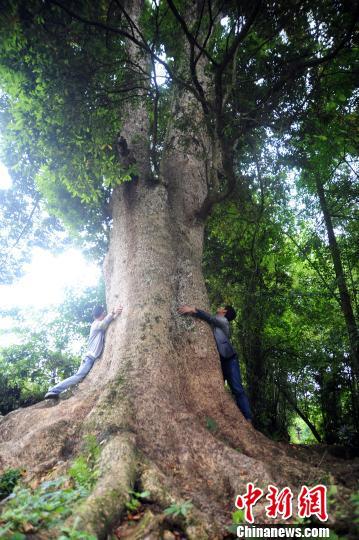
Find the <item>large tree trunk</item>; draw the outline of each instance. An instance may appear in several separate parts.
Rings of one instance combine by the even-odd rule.
[[[75,454],[84,433],[94,433],[102,444],[101,475],[93,493],[75,513],[82,518],[81,526],[101,537],[120,515],[129,490],[136,480],[151,491],[151,497],[164,508],[175,500],[193,500],[194,507],[186,530],[189,538],[222,538],[229,521],[235,495],[245,491],[247,482],[254,481],[265,490],[269,482],[282,486],[288,483],[296,490],[308,480],[308,466],[289,457],[289,447],[272,443],[248,424],[224,388],[218,356],[210,330],[204,323],[179,317],[175,310],[182,301],[209,308],[201,267],[204,225],[193,217],[207,193],[203,161],[198,158],[198,128],[195,136],[189,124],[186,140],[181,139],[174,123],[167,138],[161,183],[151,184],[146,109],[140,106],[123,132],[137,159],[139,178],[117,188],[113,196],[113,227],[105,271],[109,308],[119,302],[124,305],[123,314],[109,327],[103,356],[74,395],[54,406],[45,402],[10,414],[0,423],[2,467],[21,464],[34,474],[55,467]],[[191,113],[192,105],[187,95],[176,102]],[[264,503],[255,507],[259,522],[265,522]],[[209,418],[216,427],[210,431],[206,427]],[[315,481],[318,471],[312,471],[311,482]]]
[[[176,310],[178,304],[186,301],[208,309],[208,303],[201,267],[203,225],[194,219],[194,211],[201,203],[206,193],[202,162],[195,157],[197,150],[194,142],[185,149],[174,128],[168,142],[166,158],[162,165],[163,181],[154,185],[149,182],[149,153],[144,143],[146,120],[143,108],[127,136],[130,146],[134,134],[141,135],[133,145],[140,172],[139,179],[117,188],[113,196],[113,227],[105,271],[109,308],[120,301],[124,306],[123,315],[109,327],[104,353],[76,394],[56,405],[41,403],[27,409],[15,411],[4,418],[0,425],[2,467],[23,465],[33,474],[55,467],[75,454],[84,433],[94,433],[102,444],[101,476],[91,496],[75,513],[82,518],[81,526],[102,538],[109,526],[119,518],[128,492],[137,479],[163,508],[175,500],[193,500],[194,508],[186,530],[189,538],[222,538],[229,521],[235,495],[245,491],[247,482],[254,481],[266,491],[267,483],[290,484],[296,490],[308,480],[308,466],[289,457],[289,448],[271,442],[248,424],[224,388],[218,357],[210,330],[204,323],[178,317]],[[256,515],[259,522],[266,522],[263,503],[256,506]],[[206,426],[209,418],[217,428],[210,432]],[[313,470],[311,482],[322,472]]]

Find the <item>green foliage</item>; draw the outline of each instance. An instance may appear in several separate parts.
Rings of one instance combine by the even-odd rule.
[[[41,338],[33,338],[33,340],[24,344],[11,346],[0,350],[0,386],[2,391],[0,401],[0,410],[2,414],[6,414],[12,410],[21,406],[27,406],[41,400],[55,374],[61,377],[69,376],[78,362],[78,358],[60,352],[51,350]]]
[[[90,468],[89,464],[84,456],[80,456],[80,457],[76,459],[69,470],[69,476],[79,485],[85,488],[89,489],[93,485],[97,478],[98,474]]]
[[[272,438],[288,440],[288,429],[294,442],[308,443],[316,441],[310,429],[297,415],[286,399],[282,389],[291,395],[301,411],[315,426],[327,441],[355,445],[355,416],[351,399],[355,399],[348,359],[349,348],[344,319],[335,291],[336,283],[333,267],[323,235],[317,224],[321,219],[318,208],[308,205],[298,214],[293,202],[303,206],[302,192],[297,192],[289,206],[292,172],[285,166],[280,166],[283,148],[274,136],[271,145],[263,152],[253,146],[241,164],[252,172],[248,182],[235,192],[232,199],[216,209],[208,222],[204,259],[204,270],[213,309],[224,302],[234,305],[239,316],[232,324],[232,338],[239,353],[242,372],[253,408],[256,427]],[[349,271],[352,295],[355,299],[358,275],[353,246],[357,244],[356,237],[350,232],[351,241],[344,239],[346,224],[341,222],[340,247],[343,251],[343,259]],[[353,223],[353,205],[345,200],[345,186],[340,191],[340,207],[346,209],[347,223]],[[258,167],[251,169],[251,152],[257,155]]]
[[[305,423],[300,417],[294,417],[292,421],[291,425],[289,429],[289,433],[291,442],[295,444],[313,444],[317,442],[315,438],[309,428]],[[313,418],[314,410],[311,415],[311,418]]]
[[[109,49],[105,33],[79,32],[79,24],[67,22],[67,38],[62,44],[59,34],[46,32],[45,26],[58,17],[58,8],[49,6],[42,16],[28,19],[18,5],[7,6],[0,29],[2,45],[0,53],[0,69],[2,82],[3,102],[1,118],[4,133],[3,140],[3,160],[11,170],[13,174],[28,178],[46,198],[48,208],[65,222],[73,231],[81,229],[99,243],[103,242],[103,225],[109,222],[106,207],[112,187],[119,182],[116,165],[115,144],[116,134],[120,128],[118,117],[118,99],[113,99],[111,104],[104,98],[103,85],[116,97],[116,87],[124,81],[119,70],[115,81],[112,70],[122,57],[122,43],[114,41]],[[29,31],[32,23],[38,28],[34,34]],[[26,154],[32,159],[23,159]]]
[[[104,291],[104,285],[101,281],[96,289],[90,288],[80,292],[73,290],[68,290],[64,302],[57,307],[57,312],[53,313],[53,308],[30,312],[22,311],[5,314],[12,316],[13,324],[10,330],[11,335],[16,335],[21,344],[0,348],[0,414],[5,414],[19,407],[27,406],[42,400],[50,385],[73,374],[79,366],[79,356],[72,353],[74,347],[79,351],[81,345],[84,351],[85,342],[92,319],[92,310],[95,305],[100,303],[105,304]]]
[[[237,528],[240,524],[244,523],[244,510],[237,510],[233,512],[232,513],[232,525],[226,527],[228,531],[236,535],[237,533]]]
[[[90,490],[96,482],[99,474],[99,471],[97,467],[98,461],[100,454],[100,448],[97,443],[96,437],[89,435],[85,437],[85,443],[81,455],[75,459],[68,472],[69,476],[74,480],[76,484]]]
[[[14,489],[17,483],[21,477],[22,473],[21,469],[7,469],[4,473],[0,475],[0,500],[8,496]]]
[[[55,527],[61,527],[61,522],[71,515],[73,505],[88,496],[98,477],[97,466],[100,453],[100,449],[94,436],[89,436],[85,439],[82,453],[75,459],[68,473],[68,477],[61,477],[43,482],[34,489],[20,485],[16,487],[10,496],[0,517],[0,533],[2,538],[13,538],[12,534],[20,534]],[[69,538],[73,540],[93,540],[94,537],[84,532],[78,531],[76,519],[72,528],[62,528],[63,538]]]
[[[37,530],[41,528],[45,528],[54,527],[71,514],[71,505],[88,494],[87,490],[81,486],[72,487],[64,476],[57,479],[44,482],[37,488],[33,490],[29,488],[20,486],[16,487],[13,493],[8,501],[0,519],[1,526],[0,531],[4,538],[15,532],[26,532],[30,525],[30,530]]]
[[[210,417],[207,417],[206,420],[206,427],[210,432],[214,432],[217,431],[218,427],[218,426],[215,420]]]
[[[131,499],[125,503],[126,508],[131,512],[133,512],[137,510],[140,506],[141,505],[140,501],[136,498],[135,497],[131,497]]]
[[[61,527],[61,534],[57,540],[98,540],[95,536],[88,533],[84,531],[77,530],[78,525],[81,518],[75,517],[72,527]]]
[[[355,517],[354,522],[358,524],[359,524],[359,492],[357,492],[351,496],[351,500],[354,506],[354,511]]]
[[[246,194],[235,193],[232,201],[216,209],[207,226],[207,244],[205,250],[205,273],[213,306],[225,303],[234,305],[238,314],[236,321],[232,324],[233,338],[241,357],[243,374],[249,387],[249,395],[257,427],[272,437],[283,438],[290,417],[281,398],[278,405],[278,391],[273,382],[285,378],[284,366],[288,360],[279,358],[279,348],[291,348],[288,332],[288,302],[286,297],[292,290],[291,266],[294,256],[290,245],[283,236],[282,227],[285,221],[290,223],[291,217],[285,207],[287,194],[283,188],[283,172],[275,169],[269,162],[277,157],[273,155],[262,156],[260,162],[261,172],[260,177],[254,173]],[[246,203],[240,206],[239,197],[245,197]],[[272,351],[272,359],[268,359],[267,350]]]
[[[166,515],[172,515],[176,517],[186,517],[189,511],[192,509],[193,505],[191,501],[186,501],[182,503],[175,503],[165,509],[163,513]]]
[[[141,506],[141,502],[143,499],[147,499],[150,495],[150,491],[136,492],[138,491],[129,490],[130,500],[125,503],[126,508],[131,512],[137,511],[140,506]]]
[[[238,525],[244,522],[244,511],[242,510],[236,510],[236,511],[232,513],[232,520],[233,524]]]
[[[156,91],[128,61],[126,46],[120,31],[127,30],[126,18],[110,4],[84,1],[73,7],[79,17],[73,17],[54,4],[34,0],[25,7],[20,3],[6,2],[2,14],[0,64],[2,91],[0,98],[1,123],[6,129],[3,144],[4,159],[14,173],[26,179],[27,189],[35,181],[38,189],[45,197],[49,208],[71,226],[96,236],[99,242],[101,225],[108,224],[107,205],[113,187],[126,179],[127,171],[119,171],[115,147],[116,134],[121,130],[121,112],[126,105],[138,102],[141,97],[139,90],[147,90],[142,100],[153,115],[155,97],[159,99],[158,151],[162,148],[166,126],[170,120],[167,87]],[[308,91],[307,70],[300,68],[301,62],[331,52],[333,45],[343,39],[340,29],[347,28],[351,20],[351,10],[333,10],[329,1],[317,3],[309,8],[281,1],[275,4],[265,3],[257,15],[256,24],[250,27],[235,63],[227,62],[223,75],[223,92],[227,97],[227,106],[222,111],[223,134],[229,136],[241,132],[245,136],[240,147],[245,148],[256,125],[282,128],[286,121],[291,124],[308,115],[302,106]],[[140,19],[141,30],[149,47],[160,55],[165,52],[171,71],[186,84],[191,83],[181,26],[165,2],[149,3],[144,6]],[[249,3],[227,3],[214,19],[204,8],[200,21],[193,20],[189,27],[195,34],[206,38],[206,52],[217,63],[225,62],[227,53],[235,43],[240,20],[247,20],[253,15]],[[351,85],[342,85],[342,76],[334,74],[332,78],[334,89],[325,107],[330,112],[347,103]],[[348,66],[353,63],[351,52],[341,45],[340,49]],[[206,74],[214,80],[216,72],[215,63],[206,66]],[[187,3],[178,3],[178,9],[183,15],[188,8]],[[79,18],[95,21],[96,27],[81,22]],[[315,68],[310,83],[315,83]],[[294,61],[299,69],[293,69]],[[253,118],[253,110],[259,118]],[[111,24],[106,30],[106,21]]]
[[[85,436],[83,449],[82,451],[85,456],[87,460],[91,465],[93,467],[94,467],[98,460],[100,456],[101,450],[99,445],[98,445],[96,437],[90,434]]]

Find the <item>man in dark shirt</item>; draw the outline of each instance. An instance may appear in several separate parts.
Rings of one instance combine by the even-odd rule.
[[[253,420],[248,400],[243,387],[241,377],[237,354],[230,341],[230,327],[229,322],[235,319],[236,313],[232,306],[227,306],[218,308],[215,317],[197,308],[187,305],[183,305],[178,308],[178,312],[183,315],[190,315],[205,321],[211,325],[220,357],[223,376],[227,382],[235,398],[237,405],[245,417],[249,421]]]

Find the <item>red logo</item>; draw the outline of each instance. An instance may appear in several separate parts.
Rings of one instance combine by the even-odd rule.
[[[263,491],[259,488],[255,488],[253,483],[247,483],[247,489],[246,493],[242,496],[238,495],[236,499],[235,505],[237,508],[242,510],[245,509],[245,517],[246,521],[250,523],[254,523],[254,519],[253,515],[252,508],[263,495]]]
[[[303,485],[297,499],[298,516],[302,518],[308,518],[312,516],[316,516],[322,521],[326,521],[328,517],[326,506],[327,487],[323,485],[318,485],[311,488]],[[289,487],[285,487],[280,491],[275,485],[268,485],[268,490],[266,498],[269,502],[265,507],[267,517],[276,519],[279,515],[285,520],[293,516],[293,493]],[[239,509],[245,511],[245,520],[252,525],[254,522],[253,508],[259,500],[264,494],[263,490],[255,487],[253,483],[247,483],[247,491],[242,495],[236,496],[235,506]]]
[[[318,485],[310,489],[306,486],[303,486],[300,493],[298,497],[298,514],[300,518],[309,517],[315,514],[321,521],[325,521],[329,518],[326,510],[326,500],[327,490],[326,486],[322,485]]]
[[[269,485],[268,488],[269,493],[267,494],[266,499],[271,503],[265,507],[267,517],[273,518],[277,518],[278,514],[282,515],[283,519],[287,519],[292,516],[292,506],[293,494],[290,488],[288,487],[283,488],[280,492],[278,488],[272,485]]]

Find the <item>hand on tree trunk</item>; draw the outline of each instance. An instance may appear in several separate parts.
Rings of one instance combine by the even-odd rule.
[[[119,306],[121,305],[118,306],[112,310],[112,314],[114,318],[115,318],[122,313],[123,309],[123,306]]]
[[[197,313],[197,312],[196,308],[188,305],[182,305],[177,309],[178,313],[182,314],[183,315],[193,315]]]

